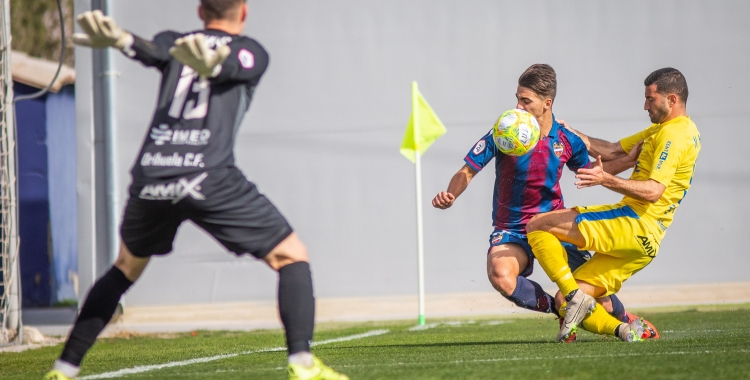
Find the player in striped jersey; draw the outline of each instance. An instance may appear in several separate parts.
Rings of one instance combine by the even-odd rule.
[[[487,255],[487,272],[491,285],[506,298],[520,307],[545,313],[557,313],[553,297],[546,293],[539,284],[527,278],[533,271],[534,257],[526,236],[526,223],[537,214],[565,208],[559,182],[564,165],[573,170],[589,167],[588,150],[581,138],[557,122],[552,112],[552,107],[556,93],[556,74],[553,68],[545,64],[536,64],[531,66],[520,76],[516,93],[517,103],[516,107],[530,112],[539,122],[542,136],[534,149],[526,155],[518,157],[501,154],[496,148],[491,131],[484,135],[464,158],[465,164],[452,178],[447,190],[437,194],[431,203],[438,209],[448,209],[467,187],[473,177],[494,159],[496,179],[494,188],[492,217],[494,229],[490,236],[490,245]],[[617,318],[626,322],[630,315],[619,300],[613,294],[598,301]],[[570,268],[577,268],[592,256],[588,252],[580,250],[568,243],[565,247]],[[637,148],[631,155],[624,155],[608,163],[608,172],[617,173],[634,166]]]

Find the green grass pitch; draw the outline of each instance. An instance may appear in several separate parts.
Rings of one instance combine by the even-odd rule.
[[[512,319],[507,317],[470,320],[427,321],[438,325],[422,331],[410,331],[413,323],[400,322],[320,325],[316,333],[317,342],[386,328],[388,333],[359,339],[318,345],[312,350],[329,365],[355,379],[665,379],[750,379],[750,305],[647,311],[642,314],[660,329],[663,339],[630,344],[623,343],[611,338],[585,333],[579,334],[579,341],[573,344],[553,343],[558,326],[549,316]],[[227,354],[241,354],[210,361],[151,370],[118,378],[177,379],[285,379],[285,351],[265,351],[284,345],[281,331],[219,332],[199,331],[196,335],[178,334],[168,337],[145,337],[100,339],[85,359],[82,376],[89,376],[138,366],[155,365]],[[0,379],[40,379],[61,350],[60,345],[17,353],[0,353]]]

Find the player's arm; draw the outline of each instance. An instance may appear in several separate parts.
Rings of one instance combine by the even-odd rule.
[[[169,49],[169,54],[183,64],[192,68],[202,77],[210,80],[212,84],[219,84],[227,82],[257,82],[268,66],[269,57],[266,51],[255,41],[245,37],[239,37],[227,45],[221,45],[212,50],[208,45],[203,34],[197,33],[182,37],[174,41],[174,46]]]
[[[432,203],[435,208],[446,209],[452,206],[456,199],[467,187],[476,174],[480,171],[494,158],[497,153],[497,149],[495,145],[491,130],[481,138],[472,148],[464,158],[465,165],[453,176],[446,191],[441,192],[433,199]]]
[[[257,42],[246,37],[242,37],[237,41],[233,41],[229,46],[231,50],[226,59],[222,64],[221,70],[211,79],[212,83],[237,82],[257,82],[266,70],[269,64],[269,56],[265,49]]]
[[[164,32],[157,35],[153,41],[147,41],[123,29],[110,17],[106,16],[99,10],[82,12],[76,19],[83,33],[76,33],[71,37],[76,45],[94,48],[117,48],[127,56],[139,61],[148,66],[162,68],[171,60],[168,50],[174,40],[175,32]]]
[[[439,192],[432,201],[433,208],[446,209],[451,207],[457,198],[468,186],[471,181],[478,172],[465,164],[452,178],[446,191]]]
[[[152,41],[146,40],[137,36],[133,35],[133,42],[129,49],[133,52],[129,54],[126,50],[122,51],[129,57],[140,62],[144,65],[150,67],[154,67],[163,70],[168,64],[172,58],[169,53],[169,49],[179,34],[171,31],[165,31],[156,35]]]
[[[650,168],[649,180],[640,180],[624,179],[610,174],[603,170],[601,161],[589,169],[580,169],[576,177],[581,180],[575,184],[580,188],[601,185],[618,193],[649,202],[654,203],[659,200],[666,188],[673,178],[681,159],[682,151],[685,146],[685,140],[679,136],[671,135],[667,131],[655,137],[651,143],[655,147],[654,151],[660,153],[641,157],[645,167]],[[654,125],[644,131],[620,141],[624,150],[631,152],[638,146],[638,141],[645,136],[650,136],[660,130],[658,125]]]
[[[636,165],[638,157],[640,153],[642,145],[642,142],[639,142],[627,155],[616,159],[608,161],[604,160],[603,163],[604,171],[612,175],[618,175],[624,171],[632,168]]]
[[[625,156],[627,153],[619,142],[611,142],[586,135],[572,128],[563,120],[556,120],[562,125],[580,138],[585,144],[592,157],[601,156],[605,162],[615,160]]]
[[[652,203],[657,202],[665,190],[665,185],[653,179],[649,179],[644,181],[638,180],[624,179],[611,174],[604,170],[601,156],[590,168],[578,169],[576,177],[580,180],[575,183],[578,189],[583,188],[601,185],[611,190],[627,196]]]
[[[133,35],[119,27],[113,19],[105,15],[99,10],[82,12],[76,19],[83,33],[73,33],[72,38],[75,45],[93,48],[106,48],[113,47],[121,50],[127,54],[130,53],[129,48],[133,43]]]
[[[627,154],[622,148],[619,142],[611,142],[601,139],[595,138],[590,136],[586,136],[586,140],[588,140],[588,146],[590,146],[589,150],[593,156],[600,156],[609,161],[617,160],[627,155]]]

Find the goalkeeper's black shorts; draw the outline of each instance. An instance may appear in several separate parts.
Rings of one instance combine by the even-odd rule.
[[[120,231],[124,244],[134,256],[143,257],[166,254],[172,251],[172,244],[178,228],[183,221],[189,220],[207,232],[230,251],[238,255],[248,253],[258,258],[263,258],[277,245],[292,233],[292,229],[284,217],[266,197],[259,193],[255,185],[247,180],[238,168],[233,167],[217,169],[164,182],[140,184],[136,181],[130,186],[130,196],[126,206]]]

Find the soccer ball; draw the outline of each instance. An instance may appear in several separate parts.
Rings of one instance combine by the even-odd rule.
[[[505,112],[499,117],[493,128],[493,138],[498,150],[507,155],[518,156],[524,155],[532,150],[538,142],[540,137],[540,131],[538,123],[534,116],[527,112],[519,109],[513,109]]]

